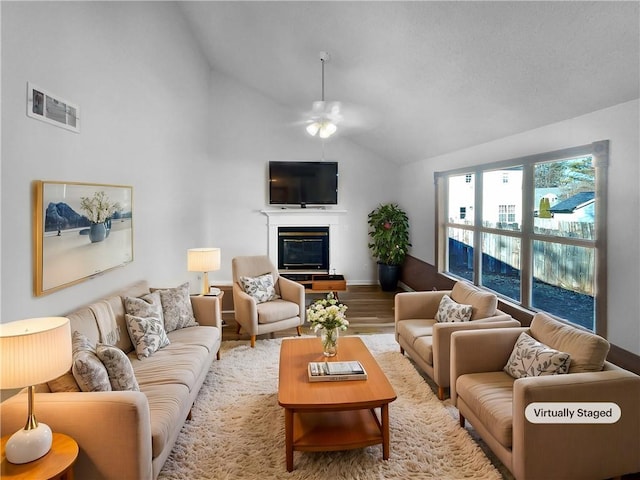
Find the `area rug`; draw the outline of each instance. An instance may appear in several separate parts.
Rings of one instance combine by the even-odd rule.
[[[259,340],[253,350],[247,342],[237,341],[222,342],[220,361],[214,361],[194,407],[192,420],[186,422],[174,448],[158,477],[163,480],[301,479],[310,480],[343,479],[453,479],[477,478],[501,480],[501,476],[467,432],[458,425],[405,356],[401,355],[393,334],[361,336],[393,386],[398,398],[390,404],[390,459],[382,460],[381,446],[336,452],[294,452],[294,472],[286,472],[284,434],[284,411],[277,403],[278,365],[281,339]]]

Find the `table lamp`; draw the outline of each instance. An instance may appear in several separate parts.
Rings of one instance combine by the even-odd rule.
[[[220,269],[220,248],[194,248],[188,250],[188,271],[195,272],[203,272],[203,283],[201,295],[205,295],[209,293],[210,287],[208,277],[208,271],[216,271]]]
[[[34,403],[35,399],[34,386],[58,377],[70,369],[72,361],[72,352],[71,335],[69,319],[64,317],[47,317],[22,320],[0,324],[0,388],[7,389],[28,387],[28,415],[25,427],[12,435],[5,446],[6,459],[11,463],[18,464],[28,463],[41,457],[50,450],[52,443],[52,431],[45,423],[38,423],[34,414]]]

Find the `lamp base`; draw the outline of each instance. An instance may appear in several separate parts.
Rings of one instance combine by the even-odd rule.
[[[37,427],[29,430],[22,429],[13,434],[7,442],[5,449],[6,457],[7,461],[14,464],[24,464],[35,460],[45,455],[50,450],[52,443],[52,432],[49,426],[40,422]]]

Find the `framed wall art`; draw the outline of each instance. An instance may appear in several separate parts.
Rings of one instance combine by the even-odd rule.
[[[80,129],[80,109],[78,105],[63,99],[37,86],[30,82],[27,82],[27,115],[32,118],[78,133]]]
[[[37,297],[80,282],[114,268],[128,264],[133,260],[133,188],[129,186],[50,181],[34,181],[34,292]]]

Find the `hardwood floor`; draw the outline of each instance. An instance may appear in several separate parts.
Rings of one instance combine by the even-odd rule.
[[[385,333],[394,333],[394,302],[395,292],[383,292],[379,286],[367,285],[369,286],[349,286],[347,291],[339,293],[339,300],[348,307],[347,318],[350,323],[348,334]],[[232,311],[223,311],[223,318],[226,324],[223,330],[223,340],[248,340],[248,336],[244,333],[237,334],[237,324]],[[276,338],[292,336],[296,336],[296,330],[293,328],[268,335],[258,336],[258,338]],[[307,293],[306,297],[307,305],[318,299],[323,298],[325,294]],[[306,323],[303,327],[304,333],[312,333]]]

